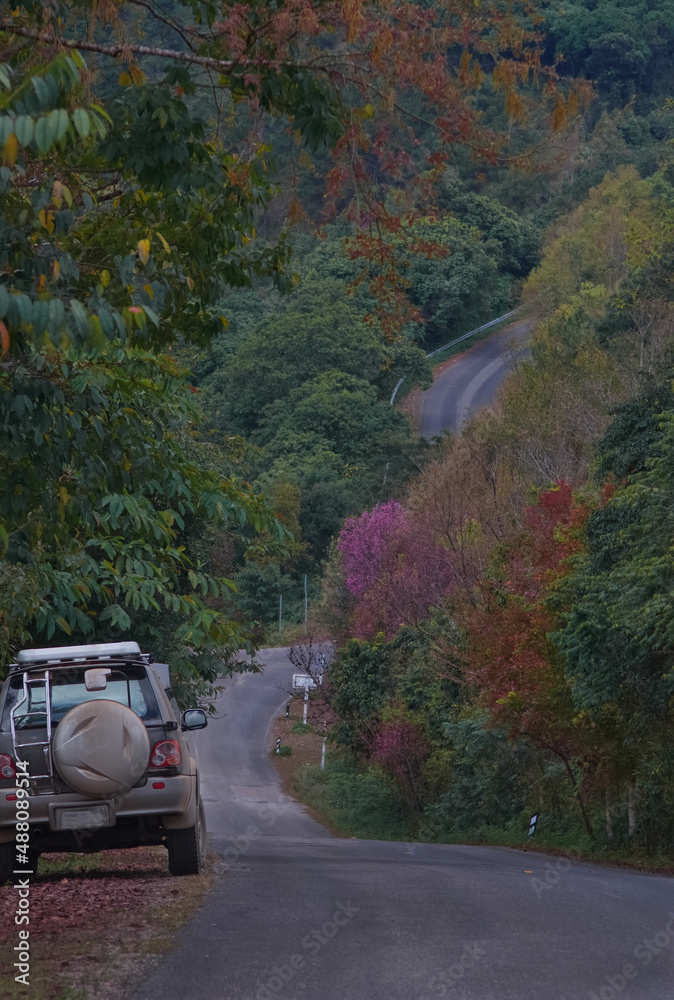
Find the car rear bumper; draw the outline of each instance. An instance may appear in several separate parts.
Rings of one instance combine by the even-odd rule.
[[[156,817],[157,821],[168,828],[185,828],[194,825],[196,812],[196,776],[179,774],[159,777],[153,774],[142,787],[134,787],[123,794],[103,799],[93,799],[77,792],[30,794],[29,798],[20,800],[22,806],[28,801],[30,827],[40,827],[44,833],[57,830],[59,825],[58,810],[97,808],[104,804],[109,804],[107,823],[101,824],[113,828],[118,820],[149,819]],[[7,797],[17,793],[15,788],[0,788],[0,843],[12,841],[15,835],[17,801]],[[161,784],[165,787],[152,787]]]

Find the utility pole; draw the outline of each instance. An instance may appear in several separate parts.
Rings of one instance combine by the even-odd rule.
[[[282,634],[282,593],[279,596],[279,634]]]
[[[307,574],[305,574],[304,579],[304,586],[305,608],[305,612],[304,629],[305,635],[307,631],[308,609],[308,602],[307,579]]]

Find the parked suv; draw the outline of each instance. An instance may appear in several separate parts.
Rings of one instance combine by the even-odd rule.
[[[160,844],[167,846],[169,869],[174,876],[199,873],[206,855],[206,828],[196,760],[187,734],[207,726],[206,714],[200,708],[181,713],[170,691],[167,665],[153,663],[134,641],[27,650],[19,653],[0,692],[0,885],[8,880],[16,867],[16,810],[21,781],[16,776],[27,771],[29,779],[29,845],[31,861],[48,851],[96,852],[105,849]]]

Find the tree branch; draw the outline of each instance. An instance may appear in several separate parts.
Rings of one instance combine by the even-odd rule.
[[[221,60],[210,57],[200,56],[192,52],[184,52],[144,45],[124,44],[105,44],[87,40],[72,41],[47,31],[43,32],[3,21],[0,25],[0,32],[16,35],[47,44],[55,44],[74,50],[91,51],[112,57],[128,54],[130,52],[136,55],[151,56],[166,58],[214,69],[220,72],[229,72],[235,64],[233,60]]]

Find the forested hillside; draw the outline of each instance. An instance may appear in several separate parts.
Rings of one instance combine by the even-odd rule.
[[[600,844],[666,854],[672,847],[671,799],[674,788],[673,734],[672,503],[674,400],[671,387],[674,310],[671,300],[672,212],[674,197],[666,166],[647,180],[629,166],[608,177],[570,215],[559,220],[546,235],[542,261],[525,284],[524,297],[536,297],[539,313],[530,358],[506,381],[496,411],[475,420],[461,438],[442,445],[403,495],[347,521],[340,534],[326,589],[325,617],[342,642],[332,674],[332,704],[340,717],[332,736],[346,751],[330,772],[305,778],[306,794],[348,827],[373,834],[372,822],[362,817],[362,801],[378,795],[380,830],[399,837],[404,829],[432,838],[475,837],[516,841],[525,835],[529,815],[539,813],[539,833],[557,845]]]
[[[275,640],[280,598],[287,624],[302,625],[307,580],[313,628],[336,642],[330,680],[332,764],[304,778],[304,794],[346,830],[377,835],[522,839],[530,813],[540,813],[542,834],[561,843],[604,842],[666,854],[673,846],[671,545],[674,323],[673,9],[666,0],[501,6],[329,3],[230,4],[225,0],[128,0],[102,8],[82,0],[49,7],[22,2],[0,19],[0,413],[2,421],[0,505],[0,659],[4,666],[22,645],[133,636],[171,663],[181,693],[208,696],[218,675],[236,669],[235,652]],[[390,397],[397,384],[425,389],[433,376],[427,353],[524,301],[535,321],[530,357],[508,378],[495,409],[473,421],[461,438],[428,444]]]

